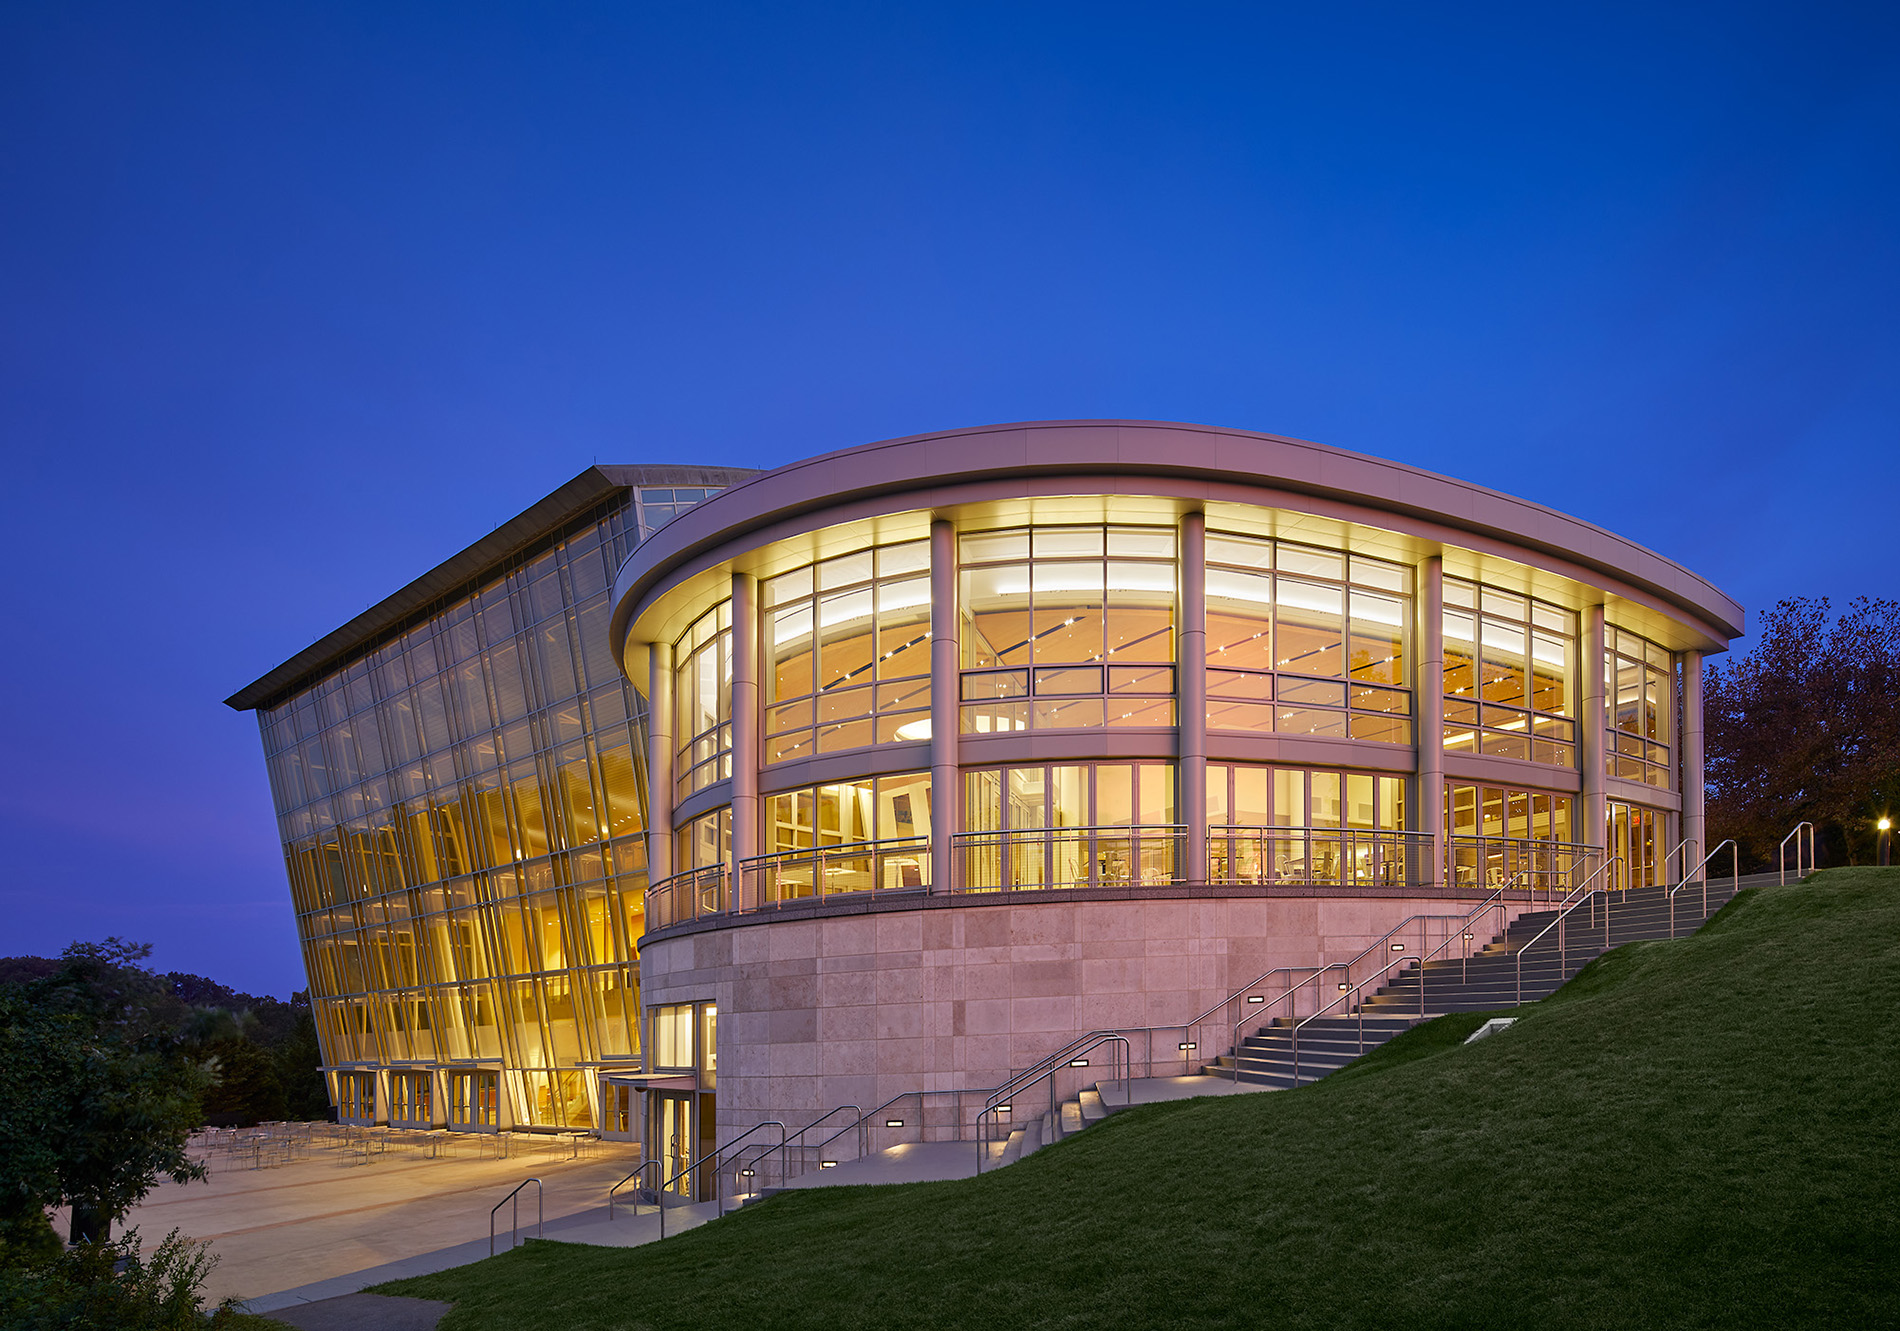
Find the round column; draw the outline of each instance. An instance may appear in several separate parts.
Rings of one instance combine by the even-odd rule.
[[[1415,631],[1417,649],[1412,682],[1416,701],[1417,780],[1416,801],[1419,831],[1431,835],[1430,864],[1421,867],[1420,882],[1449,884],[1447,830],[1444,818],[1445,775],[1443,737],[1444,694],[1443,559],[1433,555],[1420,564]]]
[[[648,794],[647,866],[649,883],[657,883],[673,873],[674,741],[674,653],[670,644],[649,643],[649,685],[647,693],[648,750],[647,754]]]
[[[759,644],[756,579],[748,573],[734,573],[731,578],[732,654],[731,708],[733,765],[731,814],[734,891],[738,891],[737,862],[761,854],[759,823],[760,694],[759,681]]]
[[[1578,719],[1582,768],[1582,827],[1574,831],[1579,842],[1603,847],[1606,859],[1610,851],[1605,826],[1607,808],[1605,764],[1605,618],[1602,604],[1589,607],[1584,613],[1580,673],[1580,702]]]
[[[1181,615],[1177,667],[1179,674],[1178,756],[1181,823],[1185,824],[1184,877],[1189,884],[1205,884],[1208,879],[1207,746],[1205,570],[1205,516],[1200,511],[1182,515],[1179,528],[1179,580]]]
[[[958,582],[954,524],[938,518],[931,523],[931,809],[931,866],[930,891],[938,893],[952,890],[954,868],[951,837],[960,827],[959,713],[960,665],[958,637]]]
[[[1681,654],[1682,724],[1681,747],[1681,836],[1692,842],[1694,858],[1679,865],[1679,871],[1686,872],[1711,849],[1706,842],[1704,767],[1705,763],[1703,672],[1702,652],[1691,651]],[[1691,853],[1686,846],[1684,855]]]

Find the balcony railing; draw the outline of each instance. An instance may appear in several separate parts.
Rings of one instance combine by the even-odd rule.
[[[1599,848],[1580,844],[1541,840],[1459,835],[1447,836],[1445,882],[1457,888],[1495,888],[1517,879],[1532,891],[1561,896],[1579,884],[1602,853]]]
[[[1311,884],[1335,886],[1419,886],[1433,882],[1434,839],[1427,833],[1350,828],[1272,827],[1227,825],[1209,828],[1209,882],[1217,883],[1273,885]]]
[[[1182,882],[1186,828],[1177,824],[1033,829],[958,834],[952,838],[953,890],[966,893],[1073,888],[1159,886]]]
[[[650,887],[646,894],[645,928],[649,930],[659,929],[705,916],[725,913],[729,909],[728,874],[724,864],[675,874]]]
[[[739,910],[769,909],[792,902],[825,899],[848,894],[928,890],[930,877],[930,838],[910,837],[798,850],[741,861]]]

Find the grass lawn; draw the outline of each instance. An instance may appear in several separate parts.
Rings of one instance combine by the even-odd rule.
[[[799,1190],[659,1244],[621,1251],[543,1241],[469,1266],[378,1288],[456,1302],[441,1331],[499,1328],[821,1328],[1285,1326],[1323,1328],[1900,1326],[1900,870],[1831,870],[1805,885],[1747,892],[1693,938],[1618,948],[1500,1035],[1464,1047],[1480,1016],[1449,1017],[1403,1036],[1363,1063],[1299,1091],[1195,1100],[1132,1110],[995,1174],[964,1182]]]

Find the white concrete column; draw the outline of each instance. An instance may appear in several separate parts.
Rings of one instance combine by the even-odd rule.
[[[960,700],[960,671],[957,550],[954,524],[939,518],[931,524],[931,870],[930,889],[934,894],[951,891],[953,884],[952,836],[960,829],[961,781],[959,762]]]
[[[1208,875],[1207,740],[1205,518],[1201,511],[1183,514],[1179,527],[1180,632],[1178,636],[1179,714],[1177,718],[1180,820],[1185,826],[1186,837],[1184,875],[1189,884],[1206,884]]]
[[[1682,728],[1680,739],[1681,769],[1681,836],[1693,842],[1694,858],[1677,867],[1684,872],[1712,849],[1706,843],[1705,789],[1704,782],[1705,751],[1704,736],[1703,653],[1691,651],[1681,654]]]
[[[656,884],[673,873],[674,739],[674,652],[670,644],[649,643],[648,734],[647,758],[648,810],[647,851],[649,884]]]
[[[1427,867],[1428,881],[1450,883],[1447,871],[1448,833],[1444,818],[1444,770],[1443,725],[1444,707],[1443,562],[1440,556],[1431,556],[1419,566],[1414,637],[1416,652],[1412,677],[1416,711],[1418,831],[1431,835],[1431,863]]]
[[[1573,830],[1579,842],[1607,848],[1605,833],[1606,801],[1605,754],[1606,706],[1604,678],[1605,644],[1604,606],[1597,604],[1584,611],[1581,649],[1578,718],[1582,772],[1582,827]]]
[[[731,708],[732,723],[731,834],[735,895],[738,890],[737,862],[761,854],[759,815],[760,714],[759,641],[756,580],[751,574],[735,572],[731,578],[732,653]]]

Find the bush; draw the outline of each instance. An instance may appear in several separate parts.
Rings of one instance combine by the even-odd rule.
[[[188,1331],[229,1321],[235,1314],[224,1307],[209,1319],[200,1309],[203,1285],[217,1260],[206,1244],[189,1240],[173,1230],[150,1255],[142,1255],[135,1228],[115,1242],[79,1244],[44,1264],[0,1269],[0,1325],[11,1331]]]

